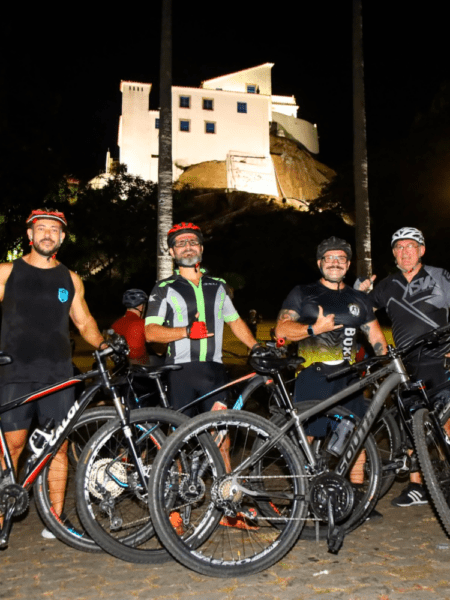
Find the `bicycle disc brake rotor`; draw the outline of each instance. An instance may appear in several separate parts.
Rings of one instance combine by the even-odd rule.
[[[324,521],[328,521],[328,505],[329,499],[334,498],[334,518],[336,522],[343,520],[348,517],[352,510],[354,505],[354,492],[350,483],[340,475],[329,473],[325,473],[313,479],[311,483],[310,496],[310,505],[316,517]]]
[[[29,497],[27,492],[21,485],[17,484],[9,484],[3,488],[0,493],[0,513],[5,513],[7,509],[8,503],[8,498],[14,498],[15,500],[14,512],[13,515],[18,516],[22,514],[28,507],[29,503]]]
[[[99,499],[103,498],[105,491],[113,498],[119,496],[127,485],[127,475],[125,466],[122,463],[106,458],[97,460],[94,464],[90,472],[88,484],[89,492],[95,497]]]

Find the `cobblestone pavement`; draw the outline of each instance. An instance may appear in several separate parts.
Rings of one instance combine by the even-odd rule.
[[[269,570],[250,577],[227,579],[213,579],[196,574],[172,561],[158,566],[128,564],[104,554],[87,554],[76,551],[57,541],[45,541],[40,536],[42,526],[32,503],[28,517],[15,524],[9,547],[0,552],[0,598],[14,599],[97,600],[105,599],[118,600],[320,600],[407,600],[450,599],[450,543],[428,505],[401,509],[392,507],[389,500],[402,488],[398,482],[378,507],[384,515],[383,519],[368,522],[347,537],[338,555],[328,554],[325,542],[300,541],[288,556]]]

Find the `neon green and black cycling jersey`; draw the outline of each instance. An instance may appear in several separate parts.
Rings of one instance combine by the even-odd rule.
[[[195,318],[198,312],[198,321],[205,321],[209,334],[213,332],[214,336],[199,340],[194,340],[186,338],[170,343],[165,363],[174,364],[193,362],[213,362],[222,363],[223,328],[225,323],[237,320],[239,316],[227,291],[224,280],[203,274],[198,287],[188,280],[180,276],[177,271],[173,276],[157,282],[150,295],[145,321],[145,325],[154,324],[163,325],[169,327],[184,327],[189,325]]]

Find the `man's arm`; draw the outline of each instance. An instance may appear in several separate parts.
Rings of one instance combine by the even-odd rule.
[[[82,281],[79,276],[72,272],[70,272],[75,289],[75,293],[69,313],[72,320],[78,329],[82,337],[90,344],[96,348],[99,348],[104,339],[99,330],[96,322],[90,312],[84,297],[84,286]]]
[[[13,263],[3,263],[1,264],[0,265],[0,302],[3,301],[6,283],[9,276],[11,272],[13,267]]]
[[[301,318],[295,310],[283,309],[279,312],[277,324],[275,330],[275,336],[282,338],[286,338],[287,340],[296,342],[308,337],[308,325],[297,321]],[[319,313],[316,321],[312,326],[314,334],[315,335],[338,329],[343,327],[343,325],[335,325],[334,319],[336,315],[330,314],[324,317],[323,308],[319,304]]]
[[[375,320],[367,323],[361,326],[361,329],[366,336],[373,348],[375,353],[378,356],[387,354],[387,343],[378,321],[375,318]]]
[[[168,343],[180,340],[187,337],[187,327],[178,327],[172,328],[157,324],[152,323],[145,326],[145,337],[147,342],[151,342]]]
[[[245,322],[240,317],[236,320],[227,322],[230,327],[234,335],[243,343],[250,349],[256,344],[257,344],[257,340],[253,336],[250,330]]]

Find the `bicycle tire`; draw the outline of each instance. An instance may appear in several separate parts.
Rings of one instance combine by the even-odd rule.
[[[46,465],[34,484],[33,491],[36,506],[41,518],[45,525],[59,540],[76,549],[88,552],[102,552],[102,550],[86,532],[78,517],[76,506],[76,500],[75,477],[78,460],[86,444],[97,431],[107,422],[117,418],[117,413],[114,408],[105,406],[86,410],[75,424],[68,436],[69,443],[68,450],[68,472],[63,515],[57,516],[52,507],[48,482],[50,463]]]
[[[108,553],[127,562],[140,563],[153,563],[164,562],[170,558],[155,536],[147,505],[147,488],[143,489],[139,481],[135,465],[130,456],[123,429],[119,420],[114,420],[103,427],[89,442],[82,453],[76,478],[77,496],[77,505],[80,519],[89,535]],[[154,407],[131,411],[129,420],[138,454],[148,474],[158,451],[171,431],[188,420],[184,415],[168,409]],[[142,431],[152,429],[152,434],[142,439]]]
[[[381,465],[376,444],[372,435],[369,433],[364,443],[367,458],[364,470],[364,483],[360,485],[351,485],[357,496],[353,510],[349,516],[337,523],[344,528],[345,534],[350,533],[366,520],[378,501],[381,478]],[[326,436],[319,441],[315,440],[314,447],[316,458],[322,465],[323,472],[333,473],[338,460],[326,451],[334,427],[330,425]],[[319,520],[310,511],[309,518],[301,533],[301,539],[313,540],[317,538],[326,540],[328,533],[328,524]],[[326,410],[324,414],[329,421],[338,423],[341,417],[351,415],[348,410],[340,406],[335,406]],[[315,407],[323,401],[305,401],[294,405],[300,413]],[[280,413],[272,417],[271,421],[280,426],[286,422],[286,417]],[[296,433],[293,428],[289,432],[291,441],[298,446],[299,442]],[[349,472],[345,478],[349,480]],[[358,418],[354,417],[356,423]],[[314,482],[312,478],[310,485]]]
[[[402,440],[400,431],[396,420],[392,414],[387,411],[383,411],[371,429],[371,433],[375,439],[381,462],[382,473],[381,474],[381,483],[379,495],[379,500],[387,493],[393,484],[397,475],[395,470],[386,470],[384,466],[390,464],[398,454],[402,445]]]
[[[450,463],[447,459],[442,443],[439,436],[436,432],[435,427],[429,416],[429,411],[423,408],[414,413],[413,420],[413,432],[418,458],[426,485],[445,532],[450,536]]]
[[[298,449],[284,436],[252,468],[239,473],[239,480],[244,482],[245,488],[236,490],[225,471],[225,466],[213,439],[229,440],[229,457],[233,468],[238,467],[252,452],[257,439],[265,440],[278,435],[279,429],[263,417],[244,411],[228,410],[200,415],[178,429],[157,456],[149,482],[149,505],[152,519],[159,538],[168,551],[183,565],[204,575],[220,577],[232,577],[256,573],[271,566],[287,554],[298,539],[307,511],[307,481],[304,475],[304,461]],[[181,532],[172,525],[171,516],[175,510],[182,510],[189,505],[188,518],[183,519]],[[272,504],[272,516],[261,515],[260,507],[261,501]],[[192,465],[189,472],[182,472],[179,465]],[[274,519],[281,521],[285,526],[274,526]],[[201,477],[194,478],[193,471],[201,473]],[[226,508],[231,512],[226,517]]]

